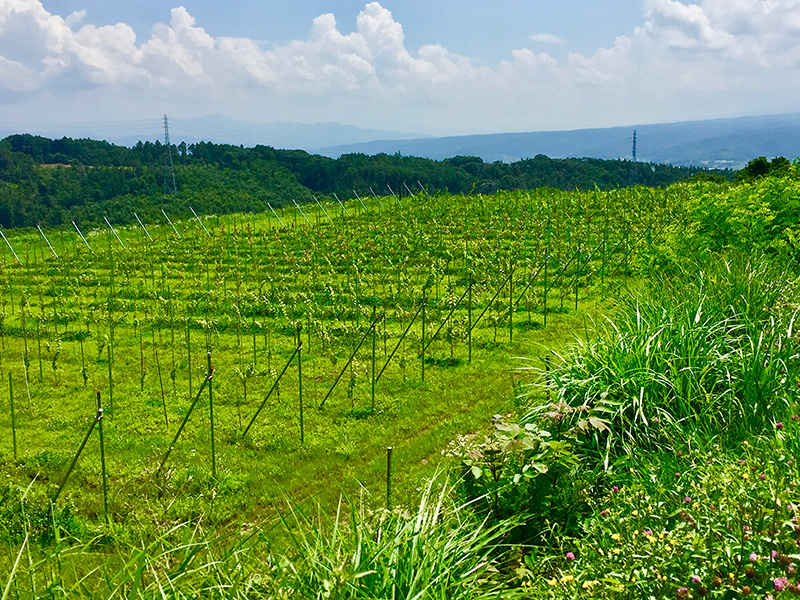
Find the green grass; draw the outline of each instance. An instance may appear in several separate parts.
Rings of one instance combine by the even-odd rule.
[[[45,259],[31,237],[24,255],[33,261],[3,267],[0,370],[11,371],[15,387],[18,459],[12,457],[9,421],[0,422],[0,444],[6,480],[0,491],[0,570],[9,596],[355,598],[659,597],[681,595],[735,597],[748,591],[766,594],[789,556],[796,483],[798,363],[795,280],[771,258],[730,253],[672,269],[662,276],[631,280],[629,272],[673,258],[679,222],[667,225],[694,188],[678,186],[664,192],[634,190],[601,195],[540,193],[410,200],[406,211],[358,216],[322,226],[271,230],[269,219],[236,216],[179,240],[163,235],[152,247],[132,230],[122,232],[130,247],[91,256],[76,247],[63,260]],[[462,304],[420,361],[421,323],[416,322],[378,385],[372,411],[370,335],[348,368],[342,369],[376,313],[377,369],[381,369],[426,294],[426,337],[440,324],[471,281],[475,282],[472,319],[487,309],[473,336],[473,361],[468,360],[466,307]],[[110,487],[110,524],[104,524],[98,439],[93,435],[55,507],[49,504],[96,412],[94,389],[100,389],[108,411],[103,419]],[[215,475],[212,471],[210,406],[204,394],[161,473],[158,465],[185,414],[206,370],[206,345],[213,361]],[[303,344],[303,443],[300,439],[296,362],[267,403],[245,439],[241,434],[297,345],[297,328]],[[514,266],[515,296],[528,284],[546,252],[550,286],[546,328],[541,277],[516,307],[509,332],[507,288],[491,300]],[[741,556],[747,550],[769,558],[751,578]],[[612,242],[639,242],[638,252],[605,254],[608,233]],[[386,506],[386,452],[393,447],[392,498]],[[646,244],[664,225],[669,227],[668,246]],[[109,404],[109,358],[113,358],[114,411]],[[541,224],[549,220],[554,234],[543,238]],[[652,209],[659,229],[646,229]],[[340,383],[320,407],[338,374]]]
[[[166,570],[172,559],[168,548],[193,527],[211,553],[224,551],[226,535],[273,525],[287,499],[301,510],[333,510],[341,498],[365,494],[373,507],[385,504],[386,448],[393,447],[392,506],[417,502],[426,480],[450,462],[441,452],[459,433],[480,430],[496,412],[515,412],[519,386],[528,380],[513,357],[545,355],[548,348],[561,348],[583,328],[585,314],[598,311],[605,287],[626,277],[625,258],[619,251],[601,265],[598,253],[580,272],[578,311],[574,306],[574,267],[567,262],[574,247],[600,243],[602,223],[586,219],[586,196],[544,193],[407,200],[405,211],[360,215],[317,226],[274,229],[274,218],[238,215],[205,221],[211,237],[194,224],[179,223],[184,239],[178,239],[165,227],[151,227],[154,244],[133,228],[119,230],[125,249],[106,232],[88,232],[94,255],[67,234],[57,236],[60,259],[51,258],[38,235],[9,235],[24,264],[15,264],[6,254],[0,291],[0,371],[11,374],[14,388],[17,458],[13,457],[10,416],[0,420],[0,452],[5,480],[0,496],[0,539],[10,566],[25,538],[25,576],[12,579],[32,592],[37,577],[52,583],[54,575],[43,566],[52,562],[54,546],[68,555],[75,583],[102,562],[122,571],[124,553],[155,543]],[[319,406],[370,322],[375,306],[377,370],[387,360],[426,292],[427,340],[473,280],[473,322],[484,316],[473,332],[471,363],[468,350],[466,297],[426,352],[424,382],[420,357],[421,322],[417,320],[376,387],[374,412],[371,394],[371,340],[369,336],[323,407]],[[97,434],[91,435],[52,512],[49,506],[96,414],[96,389],[101,391],[110,523],[105,525],[101,464]],[[214,367],[214,475],[208,395],[203,394],[161,472],[158,468],[205,375],[207,347]],[[550,266],[547,328],[543,327],[542,276],[520,297],[542,257],[546,240],[533,234],[548,214],[562,225],[549,237]],[[304,441],[300,441],[298,372],[294,361],[244,439],[242,433],[295,348],[298,327],[302,342]],[[509,342],[508,288],[490,303],[514,256],[514,343]],[[607,226],[612,235],[645,226],[640,212]],[[623,210],[634,203],[632,196],[611,197]],[[275,543],[284,546],[290,539],[276,533]]]

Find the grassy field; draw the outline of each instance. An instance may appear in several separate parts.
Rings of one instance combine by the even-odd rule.
[[[600,594],[601,568],[612,549],[586,536],[601,512],[634,506],[633,493],[665,508],[682,499],[665,483],[676,452],[692,457],[692,482],[732,468],[746,442],[756,454],[780,422],[793,423],[795,355],[791,311],[796,298],[785,272],[767,263],[714,259],[699,265],[691,260],[692,202],[717,192],[711,184],[683,184],[664,190],[634,188],[606,193],[518,192],[484,196],[389,197],[342,205],[332,202],[266,215],[233,215],[84,231],[8,232],[0,279],[0,370],[8,380],[0,438],[6,480],[0,499],[0,532],[7,594],[32,595],[283,597],[416,597],[543,596],[660,597],[674,594],[690,560],[656,568],[660,587],[634,586],[619,572]],[[387,447],[392,447],[391,495],[387,511]],[[602,531],[629,539],[643,527]],[[679,501],[661,529],[681,521]],[[766,477],[794,477],[797,471],[764,470]],[[639,582],[652,577],[628,563]],[[455,466],[465,478],[441,474]],[[104,418],[96,421],[98,391]]]
[[[394,446],[396,500],[404,499],[435,466],[442,447],[459,432],[473,430],[513,402],[515,355],[541,355],[554,341],[559,345],[585,325],[585,316],[604,296],[595,292],[601,276],[619,279],[644,243],[651,219],[606,220],[608,209],[586,210],[592,196],[547,193],[469,197],[374,199],[370,205],[320,206],[273,215],[241,215],[125,229],[59,232],[8,235],[19,262],[7,251],[3,268],[2,371],[9,374],[15,397],[17,460],[6,462],[13,480],[33,478],[45,496],[56,492],[96,411],[96,390],[103,404],[110,515],[117,524],[146,513],[176,522],[202,512],[221,522],[264,515],[264,507],[285,495],[298,499],[324,494],[326,502],[360,485],[375,495],[384,494],[385,448]],[[64,498],[77,514],[95,520],[103,512],[100,454],[93,440],[64,490]],[[207,352],[214,366],[214,457],[208,396],[204,393],[160,474],[157,469],[207,372]],[[296,349],[298,332],[301,340],[302,376],[298,373],[296,354],[244,439],[242,434]],[[3,422],[3,453],[13,455],[10,417]],[[545,254],[548,259],[548,327],[543,328]],[[426,324],[425,378],[421,356],[423,294]],[[372,394],[373,343],[376,375],[387,365]],[[611,194],[605,200],[624,205],[632,198]],[[300,380],[304,407],[301,444]]]

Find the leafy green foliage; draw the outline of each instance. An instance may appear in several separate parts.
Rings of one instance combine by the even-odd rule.
[[[349,154],[336,160],[295,150],[278,150],[265,146],[247,148],[203,142],[171,147],[178,193],[165,195],[164,167],[168,149],[159,142],[138,142],[132,149],[86,139],[76,140],[65,138],[55,140],[29,135],[14,135],[0,141],[0,227],[58,226],[76,220],[81,223],[102,223],[105,215],[114,223],[134,223],[133,211],[146,220],[160,219],[160,209],[167,206],[173,215],[191,216],[190,206],[200,214],[268,211],[267,202],[274,207],[292,206],[292,202],[313,203],[312,196],[337,194],[342,198],[351,198],[355,189],[368,197],[370,188],[383,195],[389,187],[401,196],[419,192],[422,184],[429,192],[480,193],[546,187],[567,190],[612,189],[633,184],[662,186],[694,176],[700,169],[593,159],[552,160],[543,156],[514,163],[486,163],[474,157],[459,157],[442,161],[402,156]]]
[[[782,176],[766,176],[747,180],[737,185],[704,182],[675,186],[672,191],[681,196],[682,209],[667,232],[667,243],[663,246],[655,264],[662,270],[675,268],[688,261],[701,263],[725,249],[747,253],[755,251],[766,252],[795,262],[800,255],[800,178],[797,165],[789,165],[778,171]]]
[[[492,433],[481,440],[468,436],[460,438],[446,450],[447,454],[458,459],[463,471],[460,492],[467,502],[476,506],[480,512],[486,512],[496,521],[510,520],[519,515],[525,515],[524,524],[514,529],[515,539],[528,542],[539,541],[550,533],[550,524],[557,523],[560,530],[568,531],[578,525],[577,515],[580,510],[581,482],[578,475],[579,463],[568,438],[540,428],[534,423],[519,424],[507,422],[501,415],[495,415]]]
[[[785,303],[795,295],[790,281],[764,258],[736,257],[727,261],[718,259],[696,270],[688,268],[677,281],[657,283],[649,293],[633,295],[623,300],[615,318],[593,341],[585,341],[563,360],[562,366],[542,375],[555,398],[575,411],[569,417],[582,450],[605,464],[622,453],[632,454],[647,449],[668,449],[680,441],[721,439],[727,444],[737,443],[783,419],[793,400],[793,382],[798,378],[798,352],[794,328],[795,313],[786,311]],[[608,428],[581,426],[587,418],[608,424]],[[533,419],[541,411],[537,407],[527,419]]]
[[[659,598],[688,598],[791,597],[797,591],[797,551],[800,511],[797,493],[798,473],[796,457],[785,445],[787,438],[798,439],[796,420],[788,427],[731,453],[717,446],[705,451],[641,455],[616,466],[620,467],[603,492],[592,501],[593,509],[585,521],[583,535],[561,539],[552,561],[542,572],[543,564],[529,560],[521,572],[534,597]]]

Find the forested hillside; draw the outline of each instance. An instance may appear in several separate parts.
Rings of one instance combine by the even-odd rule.
[[[660,187],[698,175],[700,169],[616,160],[582,159],[554,160],[542,155],[513,163],[487,163],[477,157],[456,157],[438,161],[404,156],[349,154],[335,160],[297,150],[279,150],[265,146],[245,147],[207,143],[172,145],[170,153],[162,143],[141,142],[130,148],[93,140],[64,138],[55,140],[25,134],[10,136],[0,141],[0,227],[24,227],[38,224],[53,226],[71,221],[98,222],[105,216],[117,223],[131,222],[134,210],[143,219],[155,218],[163,207],[173,214],[190,214],[189,206],[199,213],[220,213],[268,210],[267,202],[276,207],[312,201],[314,195],[337,194],[341,198],[388,191],[387,185],[397,194],[420,193],[420,184],[430,193],[446,191],[453,193],[477,193],[546,187],[565,190],[610,189],[636,184]],[[174,167],[175,190],[165,168],[171,155]]]

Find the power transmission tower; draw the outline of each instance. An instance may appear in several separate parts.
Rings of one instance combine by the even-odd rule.
[[[632,158],[633,162],[637,162],[637,137],[636,130],[633,130],[632,145]]]
[[[165,159],[164,174],[164,194],[176,193],[177,189],[174,172],[173,161],[171,153],[171,147],[169,139],[168,118],[166,114],[164,116],[164,123],[165,143],[167,154],[167,158]]]

